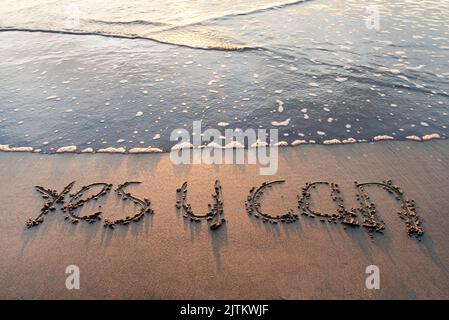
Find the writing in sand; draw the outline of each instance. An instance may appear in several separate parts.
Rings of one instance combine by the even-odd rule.
[[[374,233],[382,234],[386,224],[382,219],[375,204],[367,190],[372,187],[382,188],[400,204],[400,210],[396,213],[405,225],[405,230],[408,235],[420,238],[424,232],[421,220],[416,211],[415,201],[406,197],[402,189],[389,180],[380,182],[368,182],[360,183],[355,180],[356,198],[360,206],[347,210],[338,183],[324,181],[306,182],[297,198],[297,210],[289,210],[288,212],[276,214],[264,212],[261,209],[265,191],[285,182],[285,180],[273,180],[251,188],[244,205],[250,218],[258,219],[265,223],[276,225],[295,223],[301,216],[335,224],[341,224],[352,227],[361,227],[366,230],[372,239]],[[112,184],[101,182],[93,183],[82,187],[78,192],[70,193],[76,181],[72,181],[60,192],[40,186],[35,187],[45,201],[40,213],[36,218],[27,220],[26,225],[29,229],[44,222],[44,216],[58,208],[64,215],[64,219],[74,224],[82,221],[91,224],[103,220],[104,227],[113,229],[117,226],[140,221],[146,214],[154,215],[149,198],[140,198],[126,191],[127,186],[142,183],[135,181],[128,181],[117,186],[114,190],[115,194],[123,201],[131,201],[140,208],[137,212],[120,219],[111,220],[102,218],[102,211],[98,211],[85,215],[78,215],[77,211],[87,203],[96,201],[110,193],[113,188]],[[191,205],[187,202],[188,186],[186,181],[176,191],[176,197],[175,210],[191,223],[200,223],[206,220],[211,230],[217,230],[225,223],[224,212],[223,190],[219,180],[215,180],[212,203],[208,204],[208,212],[200,214],[194,212]],[[336,207],[335,212],[329,213],[315,211],[311,202],[312,190],[320,186],[328,188],[330,192],[330,196]]]

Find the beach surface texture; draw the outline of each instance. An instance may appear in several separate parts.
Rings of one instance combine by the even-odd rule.
[[[449,298],[449,218],[449,141],[439,140],[428,142],[386,142],[328,146],[310,145],[282,149],[279,153],[279,169],[274,176],[261,176],[256,165],[173,165],[168,154],[123,155],[119,154],[60,154],[46,155],[34,153],[0,152],[0,198],[2,202],[0,213],[0,299],[7,299],[346,299],[422,299]],[[297,198],[306,182],[327,181],[338,184],[347,209],[358,205],[354,183],[391,181],[401,188],[407,198],[415,200],[416,211],[422,221],[423,235],[418,238],[407,234],[405,224],[397,213],[402,205],[382,188],[366,188],[386,226],[383,232],[370,234],[364,227],[353,227],[334,221],[300,215],[294,223],[266,223],[245,212],[245,202],[252,186],[283,178],[286,182],[275,186],[263,195],[261,210],[274,215],[280,215],[292,210],[297,213]],[[91,201],[75,213],[81,215],[101,211],[101,221],[72,223],[70,219],[65,220],[59,204],[45,215],[43,223],[26,229],[26,221],[37,217],[47,200],[34,187],[39,186],[60,192],[72,181],[76,181],[66,198],[74,194],[83,186],[100,182],[114,185],[109,192],[96,201]],[[176,189],[188,181],[188,201],[195,213],[207,212],[207,204],[211,203],[215,179],[221,182],[225,223],[215,230],[210,229],[206,221],[196,222],[184,218],[176,209]],[[115,194],[115,189],[126,181],[139,181],[143,183],[130,185],[125,189],[139,199],[148,198],[154,213],[125,225],[116,225],[114,229],[102,226],[106,220],[121,219],[138,212],[138,205],[124,200]],[[336,212],[335,204],[330,198],[328,189],[319,186],[311,194],[311,205],[319,212]],[[72,264],[80,268],[80,290],[68,290],[66,286],[66,268]],[[380,277],[380,289],[366,288],[367,266],[378,266]]]

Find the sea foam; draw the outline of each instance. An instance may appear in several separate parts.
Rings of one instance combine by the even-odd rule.
[[[57,149],[56,153],[71,153],[76,152],[77,148],[77,146],[73,145],[68,146],[60,147],[61,148]]]

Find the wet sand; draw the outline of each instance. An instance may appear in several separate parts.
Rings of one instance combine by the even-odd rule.
[[[282,149],[279,154],[279,170],[275,176],[261,176],[255,165],[189,166],[173,166],[167,154],[118,155],[96,154],[68,154],[48,155],[25,153],[0,153],[0,198],[2,202],[0,213],[0,298],[24,299],[280,299],[374,299],[387,298],[412,299],[449,298],[449,196],[449,141],[422,142],[386,142],[367,144],[324,146],[310,145]],[[346,227],[342,224],[325,222],[300,215],[297,222],[289,224],[271,224],[247,215],[244,203],[251,187],[275,179],[286,179],[286,183],[274,187],[264,195],[263,211],[281,214],[297,207],[297,196],[306,182],[326,180],[339,184],[347,207],[356,206],[354,180],[361,182],[378,182],[389,179],[402,188],[406,196],[416,201],[417,211],[423,222],[424,234],[420,241],[407,235],[404,224],[396,213],[400,205],[384,190],[372,187],[369,191],[385,224],[385,231],[371,238],[363,227]],[[30,229],[25,228],[26,219],[37,217],[45,201],[35,189],[36,185],[61,191],[72,181],[76,181],[72,194],[89,183],[102,182],[114,184],[114,188],[126,181],[143,181],[140,185],[129,186],[127,190],[140,198],[149,198],[154,214],[149,214],[139,221],[112,229],[103,227],[104,219],[123,218],[135,209],[132,204],[123,202],[112,193],[78,213],[93,213],[100,204],[103,220],[90,224],[82,221],[74,225],[65,219],[59,208],[47,214],[43,223]],[[188,200],[195,212],[205,213],[217,178],[221,182],[226,223],[216,230],[210,230],[206,222],[190,222],[175,210],[176,189],[188,180]],[[319,211],[336,210],[325,187],[312,194],[313,204]],[[81,273],[80,290],[67,290],[65,268],[73,264],[79,266]],[[380,270],[380,290],[368,290],[365,286],[367,265],[377,265]]]

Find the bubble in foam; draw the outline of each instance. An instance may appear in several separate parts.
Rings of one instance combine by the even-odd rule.
[[[283,121],[273,121],[270,123],[274,126],[288,126],[290,122],[291,119],[289,118]]]
[[[223,147],[219,144],[215,142],[211,142],[207,144],[206,147],[206,148],[217,149],[222,149]]]
[[[290,144],[293,146],[295,146],[303,144],[307,144],[308,142],[305,140],[295,140]]]
[[[71,146],[66,146],[58,148],[56,151],[56,153],[71,153],[76,152],[77,148],[77,146],[73,145],[69,145]]]
[[[117,148],[111,147],[107,147],[109,148],[103,148],[98,150],[97,152],[100,153],[125,153],[126,151],[126,149],[122,147]]]
[[[7,152],[33,152],[33,148],[31,147],[11,147],[8,145],[0,145],[0,151]]]
[[[348,78],[344,77],[339,77],[335,78],[335,81],[340,82],[344,82],[348,80]]]
[[[285,147],[289,146],[288,142],[284,141],[280,141],[272,145],[275,147]]]
[[[372,139],[375,141],[379,141],[394,140],[394,138],[388,135],[380,135],[376,136]]]
[[[0,145],[0,151],[6,152],[10,151],[9,145]]]
[[[189,142],[181,142],[177,144],[172,147],[171,150],[174,151],[184,149],[189,149],[193,148],[193,145]]]
[[[268,145],[268,143],[264,141],[262,141],[258,139],[257,140],[257,141],[251,145],[252,148],[267,147]]]
[[[227,144],[226,144],[225,148],[230,149],[240,149],[244,148],[244,145],[237,141],[233,141],[231,142]]]
[[[342,141],[344,145],[345,144],[352,144],[357,142],[357,140],[351,137],[347,139],[345,139]]]
[[[421,138],[415,135],[411,135],[406,137],[407,140],[416,141],[421,141]]]
[[[435,139],[441,139],[441,137],[438,133],[434,133],[432,134],[424,135],[422,138],[423,141],[427,141]]]
[[[137,148],[131,148],[129,151],[129,153],[133,154],[142,153],[159,153],[163,152],[163,150],[159,148],[150,147],[144,148],[139,148],[135,147]]]
[[[323,144],[328,145],[332,145],[339,144],[343,143],[339,140],[337,139],[329,139],[331,140],[327,140],[323,141]]]

